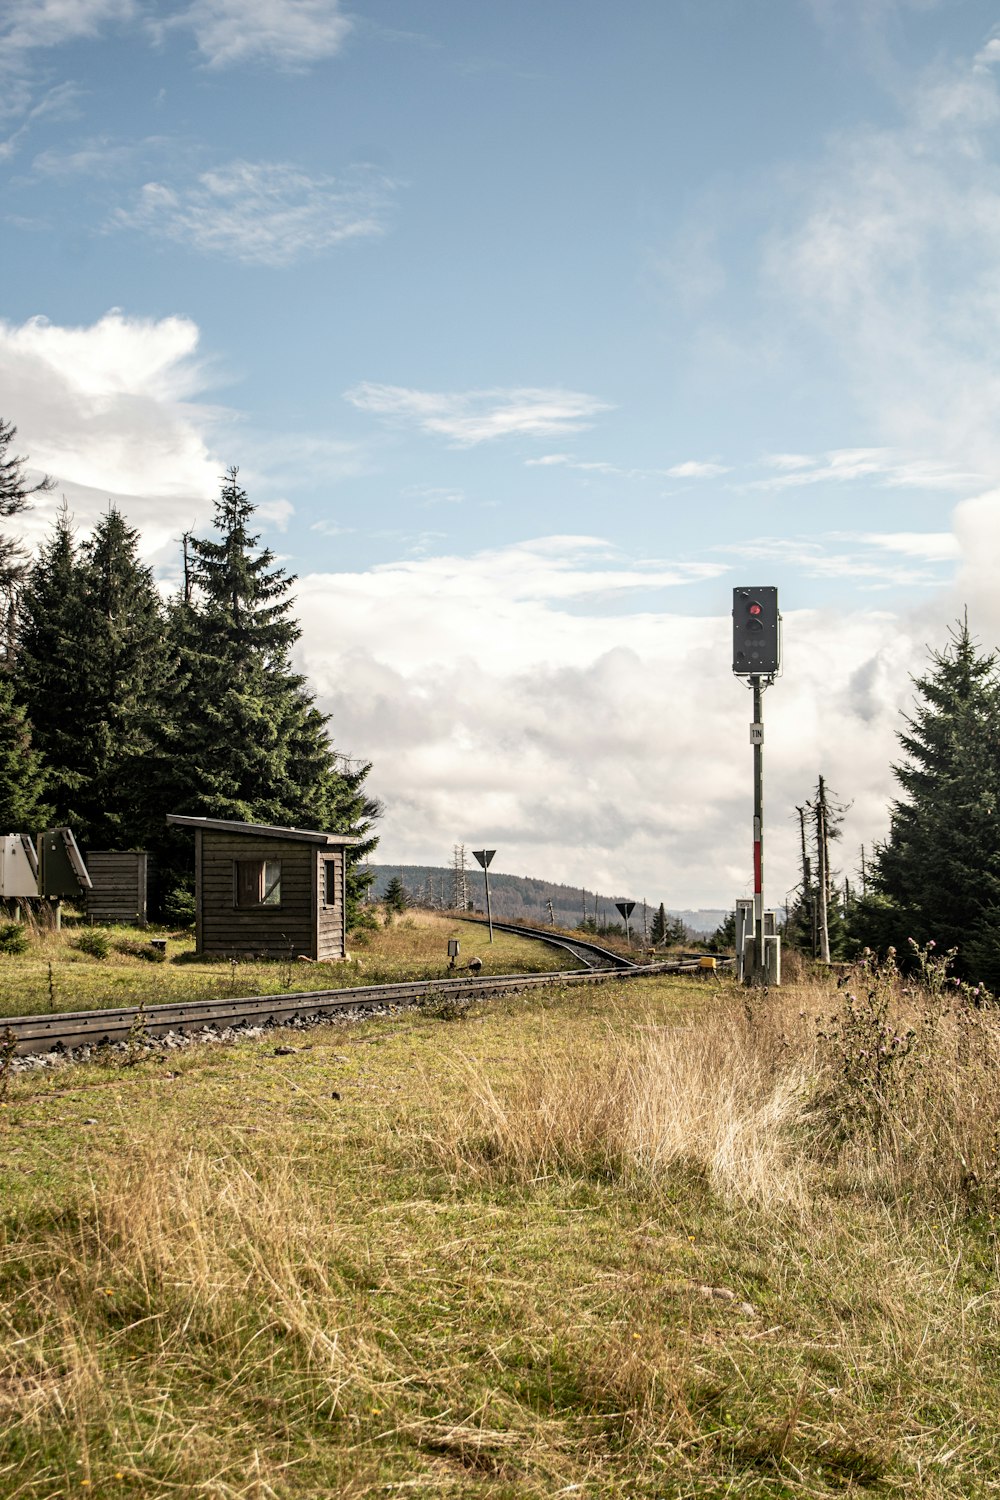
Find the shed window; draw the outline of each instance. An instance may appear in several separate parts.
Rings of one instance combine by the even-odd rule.
[[[336,905],[338,892],[337,887],[337,862],[335,858],[324,860],[323,873],[324,878],[323,893],[323,902],[325,907],[332,907]]]
[[[235,903],[237,907],[281,906],[281,860],[256,859],[252,860],[240,860],[235,862]]]

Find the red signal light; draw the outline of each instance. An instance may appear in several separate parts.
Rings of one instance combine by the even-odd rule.
[[[751,616],[759,616],[762,612],[762,608],[759,603],[753,602],[748,606],[748,611]]]

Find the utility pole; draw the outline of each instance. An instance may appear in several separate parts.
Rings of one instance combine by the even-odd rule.
[[[800,830],[802,881],[801,885],[803,910],[809,925],[812,956],[816,957],[815,938],[814,905],[811,875],[811,862],[808,855],[806,835],[806,807],[800,806],[795,809],[799,816]]]
[[[549,920],[549,924],[553,926],[555,925],[553,903],[551,899],[548,899],[546,903],[548,911]]]
[[[830,951],[828,913],[829,876],[828,815],[824,779],[821,775],[818,780],[818,792],[815,807],[816,838],[818,863],[817,882],[819,958],[822,963],[830,965]]]

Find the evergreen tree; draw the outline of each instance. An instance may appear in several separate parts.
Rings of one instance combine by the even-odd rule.
[[[687,934],[684,924],[679,918],[669,917],[662,901],[651,923],[651,942],[654,947],[663,946],[670,946],[684,941]]]
[[[53,483],[47,476],[34,484],[29,484],[24,472],[26,459],[9,451],[17,431],[16,427],[0,418],[0,519],[5,521],[29,508],[31,495],[51,490]],[[4,652],[9,655],[12,635],[15,591],[25,569],[25,553],[18,539],[5,531],[0,533],[0,598],[4,613]]]
[[[891,805],[889,835],[876,849],[868,871],[867,892],[853,907],[857,939],[880,948],[892,943],[904,953],[909,937],[921,945],[933,939],[939,950],[958,947],[960,971],[1000,987],[1000,840],[996,834],[1000,815],[1000,684],[996,654],[980,654],[964,619],[951,633],[951,641],[943,652],[932,652],[930,670],[914,682],[920,701],[899,738],[907,759],[892,768],[903,795]]]
[[[162,818],[151,794],[168,729],[165,720],[165,694],[170,672],[160,601],[149,570],[138,561],[138,534],[113,507],[101,520],[91,538],[78,551],[65,507],[26,582],[21,603],[15,683],[49,770],[56,818],[72,827],[80,843],[94,847],[122,848],[143,846]]]
[[[77,798],[83,787],[90,719],[90,658],[86,648],[83,595],[74,536],[68,511],[63,505],[50,535],[28,573],[20,599],[17,628],[14,685],[16,699],[26,712],[35,750],[40,753],[50,773],[49,794],[56,821],[83,833]]]
[[[33,749],[24,709],[16,703],[10,678],[3,673],[0,677],[0,834],[11,832],[35,832],[47,826],[52,812],[43,801],[46,779],[38,753]]]
[[[385,905],[388,911],[401,914],[408,908],[409,902],[403,882],[399,875],[395,875],[388,882],[383,899]]]
[[[724,950],[735,950],[736,938],[736,912],[734,908],[715,931],[710,941],[710,946],[715,949]]]
[[[381,809],[363,790],[370,767],[365,763],[340,769],[327,732],[328,717],[318,711],[303,677],[291,669],[290,652],[301,631],[291,614],[290,591],[294,580],[274,564],[274,556],[249,529],[254,508],[231,467],[224,478],[214,517],[217,539],[187,538],[189,588],[171,611],[171,634],[181,663],[184,685],[175,712],[184,725],[183,746],[174,768],[174,811],[289,826],[312,826],[360,836],[363,842],[348,850],[347,905],[350,922],[371,875],[360,866],[377,844],[370,830]]]
[[[175,668],[164,633],[164,611],[151,572],[138,558],[139,535],[112,506],[81,550],[80,577],[90,692],[85,781],[76,798],[88,843],[93,847],[121,848],[145,846],[163,821],[153,789],[161,782],[176,730],[168,721],[167,712]]]

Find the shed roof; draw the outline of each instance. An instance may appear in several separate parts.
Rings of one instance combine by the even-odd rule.
[[[353,836],[309,830],[193,816],[172,814],[167,816],[167,823],[199,829],[224,832],[231,834],[301,841],[318,845],[339,847],[357,844],[361,840]]]

